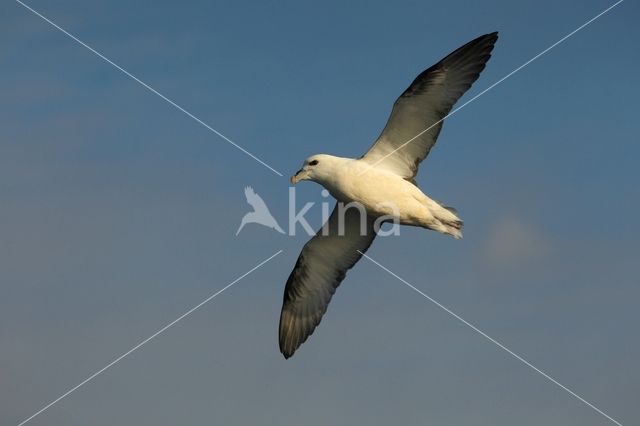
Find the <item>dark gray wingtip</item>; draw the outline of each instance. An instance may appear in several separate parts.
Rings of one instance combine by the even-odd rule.
[[[285,302],[281,314],[279,329],[279,346],[281,354],[287,359],[292,357],[299,348],[314,332],[322,317],[326,311],[326,307],[320,311],[318,316],[311,318],[306,318],[298,316]]]
[[[480,41],[481,40],[491,40],[493,44],[499,37],[499,32],[497,31],[493,31],[495,32],[488,33],[478,37],[470,42],[469,43],[469,44]]]

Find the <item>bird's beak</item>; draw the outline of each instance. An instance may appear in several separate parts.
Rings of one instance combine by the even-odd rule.
[[[291,184],[295,184],[294,185],[301,180],[302,180],[305,178],[304,171],[305,170],[301,169],[295,173],[290,179]]]

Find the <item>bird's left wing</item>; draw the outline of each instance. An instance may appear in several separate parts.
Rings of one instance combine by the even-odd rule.
[[[305,244],[294,267],[286,283],[279,327],[279,341],[280,349],[285,358],[289,358],[314,330],[319,323],[336,289],[345,277],[346,273],[362,256],[358,251],[363,253],[368,249],[376,235],[374,228],[374,219],[363,214],[353,207],[344,209],[336,205],[328,221],[318,233]]]
[[[391,171],[407,179],[413,179],[417,173],[419,163],[426,157],[436,141],[442,126],[442,121],[459,98],[468,90],[484,68],[499,35],[495,32],[478,37],[459,48],[431,67],[420,74],[395,102],[390,117],[380,136],[362,159],[371,165]]]
[[[245,189],[245,196],[248,204],[254,208],[254,211],[262,211],[266,209],[268,210],[264,201],[253,189],[252,187],[248,186]]]

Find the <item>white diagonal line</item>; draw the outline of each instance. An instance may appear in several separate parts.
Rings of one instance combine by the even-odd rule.
[[[234,142],[226,136],[203,121],[184,108],[149,85],[96,50],[43,15],[20,0],[16,0],[16,2],[54,27],[76,42],[84,47],[129,77],[185,114],[241,151],[276,174],[282,177],[284,175],[256,156],[241,146]]]
[[[455,318],[505,351],[544,377],[570,394],[618,426],[623,425],[573,391],[549,375],[532,364],[521,356],[517,354],[501,343],[484,332],[474,325],[414,286],[372,258],[359,250],[357,250],[360,254],[400,281],[418,293]]]
[[[363,174],[372,168],[428,131],[476,100],[483,95],[512,76],[516,73],[554,48],[599,18],[624,1],[625,0],[619,0],[583,24],[548,47],[515,69],[482,91],[449,113],[439,120],[410,139],[363,170],[360,174]]]
[[[229,288],[274,258],[284,251],[280,250],[261,262],[245,273],[240,276],[224,287],[187,311],[176,319],[166,325],[150,336],[143,340],[99,370],[92,374],[81,382],[67,391],[57,398],[49,403],[29,417],[18,424],[18,426],[22,426],[54,405],[117,363],[171,327],[204,305]]]

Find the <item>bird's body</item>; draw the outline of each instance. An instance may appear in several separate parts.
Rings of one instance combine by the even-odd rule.
[[[403,225],[417,226],[452,235],[456,238],[461,238],[461,227],[462,223],[453,211],[428,197],[412,182],[392,172],[372,165],[364,159],[355,159],[324,155],[316,155],[317,159],[327,166],[328,173],[321,176],[316,181],[329,191],[331,195],[339,201],[346,204],[354,202],[358,203],[364,207],[370,216],[393,218]]]
[[[298,172],[290,180],[294,184],[302,180],[311,180],[324,186],[338,201],[338,206],[320,231],[305,244],[286,283],[280,321],[280,350],[286,358],[290,357],[315,329],[324,314],[335,291],[345,277],[348,270],[354,266],[375,239],[380,218],[393,219],[404,225],[418,226],[461,238],[462,223],[455,211],[430,198],[419,189],[415,179],[419,166],[435,144],[442,127],[443,121],[456,102],[471,86],[485,67],[497,38],[497,32],[478,37],[462,46],[420,74],[395,102],[389,119],[380,136],[363,156],[357,159],[345,158],[322,154],[309,157]],[[342,208],[341,203],[356,204],[359,209]]]

